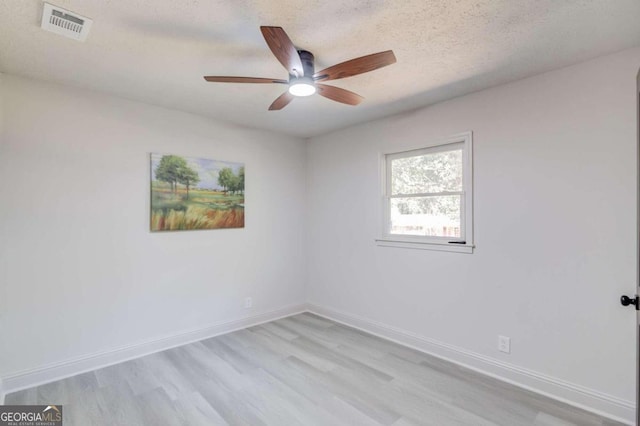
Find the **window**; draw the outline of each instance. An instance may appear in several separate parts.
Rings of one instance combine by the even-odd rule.
[[[379,245],[444,250],[470,253],[473,247],[472,216],[472,135],[468,132],[418,149],[386,154],[382,157],[383,179],[383,223],[382,238],[377,240]]]

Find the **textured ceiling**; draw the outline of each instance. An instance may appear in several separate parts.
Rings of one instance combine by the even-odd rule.
[[[301,136],[311,136],[429,104],[640,44],[640,0],[417,0],[397,1],[369,0],[332,2],[315,0],[56,0],[52,3],[95,20],[87,41],[82,43],[40,30],[41,0],[1,0],[0,5],[0,71],[102,91],[137,100],[191,112],[243,125]],[[370,73],[331,83],[362,95],[366,99],[358,107],[346,106],[318,96],[297,99],[282,111],[268,112],[268,105],[285,89],[280,85],[264,85],[205,83],[202,75],[229,75],[286,78],[288,74],[270,52],[259,31],[259,25],[283,26],[296,46],[310,51],[316,56],[316,70],[359,56],[390,49],[394,50],[398,63]]]

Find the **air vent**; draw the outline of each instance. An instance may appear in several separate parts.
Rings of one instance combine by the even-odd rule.
[[[80,41],[85,41],[93,21],[90,19],[53,5],[44,2],[44,6],[41,27],[48,31]]]

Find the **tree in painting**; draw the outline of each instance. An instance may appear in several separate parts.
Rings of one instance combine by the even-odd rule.
[[[218,182],[222,187],[225,194],[230,191],[233,186],[234,175],[232,170],[229,168],[223,168],[219,173]]]
[[[189,167],[190,166],[185,165],[185,166],[178,169],[178,178],[177,176],[178,181],[186,187],[186,195],[187,201],[189,198],[189,190],[192,186],[197,184],[200,180],[198,173]]]
[[[166,182],[170,184],[173,192],[176,192],[180,168],[187,167],[186,161],[182,158],[174,155],[166,155],[161,158],[160,163],[157,167],[155,173],[158,180]]]
[[[240,168],[238,178],[238,182],[237,191],[238,191],[242,194],[244,194],[244,189],[245,173],[244,166],[243,166],[241,167]]]
[[[244,192],[244,167],[240,167],[238,174],[234,174],[233,170],[229,168],[225,168],[220,171],[218,179],[218,182],[224,189],[225,194],[229,193],[233,194],[242,193]]]

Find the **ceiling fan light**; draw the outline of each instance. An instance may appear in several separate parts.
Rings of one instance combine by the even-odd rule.
[[[316,91],[316,88],[311,79],[306,78],[302,78],[296,80],[291,83],[289,89],[289,93],[295,96],[301,97],[313,95]]]

